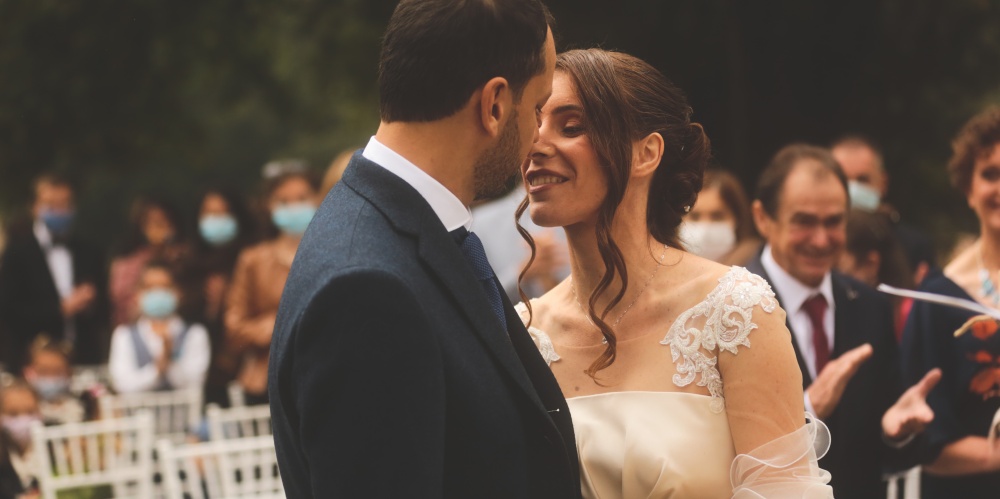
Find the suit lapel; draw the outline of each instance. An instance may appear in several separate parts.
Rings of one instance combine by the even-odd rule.
[[[481,285],[467,265],[457,245],[435,217],[427,224],[426,231],[419,239],[419,256],[429,268],[440,280],[484,344],[489,348],[498,362],[524,392],[540,411],[546,411],[529,378],[514,349],[510,339],[489,304]]]
[[[812,384],[812,378],[793,331],[788,315],[788,311],[786,309],[786,326],[791,336],[791,340],[796,357],[796,360],[802,374],[803,382],[803,388],[806,388]],[[758,255],[747,264],[746,268],[771,283],[770,278],[763,266],[761,260],[759,251]],[[778,292],[771,286],[779,303],[784,309],[784,302]]]
[[[832,281],[835,305],[834,346],[831,358],[836,358],[853,348],[859,346],[865,342],[863,332],[865,328],[858,321],[861,317],[851,313],[854,308],[853,303],[858,297],[858,292],[853,288],[852,284],[836,272],[832,272]]]
[[[546,411],[498,318],[492,311],[481,285],[466,262],[459,248],[431,208],[415,189],[395,175],[363,157],[359,151],[352,159],[343,177],[344,183],[366,199],[387,218],[396,229],[416,239],[419,258],[427,268],[441,283],[476,334],[489,350],[500,366],[542,414]]]
[[[47,293],[58,303],[60,299],[59,293],[52,270],[49,266],[46,250],[41,244],[32,230],[30,233],[31,251],[35,260],[35,264],[39,273],[38,277],[44,276],[44,281]]]

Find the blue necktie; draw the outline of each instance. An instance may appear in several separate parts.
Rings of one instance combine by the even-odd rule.
[[[492,309],[506,332],[507,326],[500,290],[496,282],[494,272],[487,258],[482,242],[475,233],[467,231],[463,226],[451,232],[455,240],[459,245],[462,253],[472,269],[474,274],[481,284],[485,292]]]

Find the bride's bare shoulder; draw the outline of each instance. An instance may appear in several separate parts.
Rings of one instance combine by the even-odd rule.
[[[555,316],[560,309],[558,304],[566,302],[566,297],[571,291],[568,278],[541,296],[529,300],[530,308],[531,326],[544,330],[555,320]],[[521,315],[523,320],[527,323],[527,316],[529,308],[523,301],[517,308]]]

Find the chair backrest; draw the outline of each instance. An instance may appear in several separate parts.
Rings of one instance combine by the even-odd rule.
[[[171,391],[142,392],[114,395],[108,394],[100,397],[100,406],[102,418],[128,416],[143,410],[150,412],[153,416],[155,436],[169,438],[177,443],[183,442],[189,433],[195,431],[201,421],[202,391],[198,388]]]
[[[207,407],[206,413],[209,439],[214,440],[272,435],[270,406],[266,405],[235,407],[223,409],[213,403]]]
[[[239,381],[232,381],[227,386],[227,391],[229,402],[231,407],[237,407],[246,406],[245,396],[245,392]]]
[[[884,478],[887,482],[887,499],[899,499],[900,485],[902,485],[902,495],[903,499],[917,499],[921,498],[920,485],[921,468],[919,466],[907,470],[886,475]]]
[[[110,386],[110,377],[109,370],[107,365],[74,365],[72,375],[70,381],[70,391],[78,395],[95,386],[99,385]]]
[[[55,499],[58,491],[87,487],[107,485],[113,486],[115,497],[130,497],[145,498],[152,497],[153,471],[152,467],[153,425],[152,415],[141,413],[133,417],[82,423],[75,423],[46,427],[37,422],[32,428],[32,438],[40,491],[44,499]]]
[[[157,447],[162,466],[167,499],[270,498],[284,498],[272,436],[255,437],[213,441],[201,443],[175,445],[168,439],[159,440]]]

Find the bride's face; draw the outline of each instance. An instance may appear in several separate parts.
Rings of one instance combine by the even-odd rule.
[[[522,173],[530,204],[530,216],[537,225],[548,227],[567,226],[583,223],[596,223],[598,210],[607,193],[607,181],[597,153],[594,148],[584,121],[584,110],[577,95],[572,79],[565,73],[556,71],[553,82],[553,93],[541,111],[539,121],[539,135],[522,167]]]

